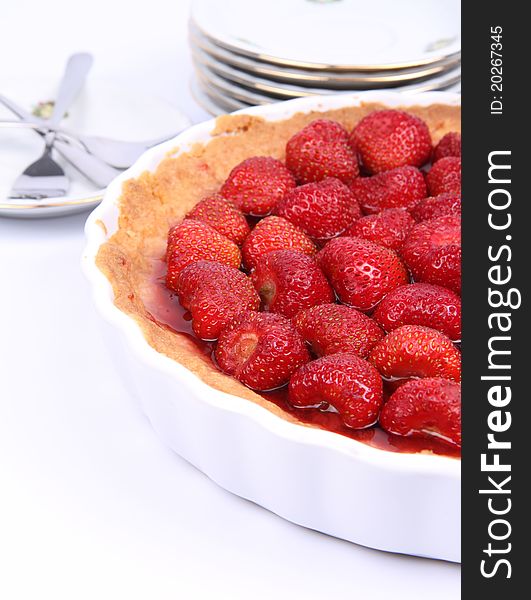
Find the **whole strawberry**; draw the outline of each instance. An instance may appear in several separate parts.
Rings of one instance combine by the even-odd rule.
[[[356,429],[362,429],[373,425],[377,420],[383,397],[383,387],[381,378],[376,370],[366,361],[354,354],[348,353],[339,353],[319,358],[300,367],[292,376],[289,386],[289,400],[292,405],[300,408],[321,406],[325,409],[331,407],[337,411],[346,426]]]
[[[434,285],[423,283],[415,283],[396,288],[385,297],[376,308],[372,317],[387,333],[404,325],[422,325],[438,330],[454,341],[459,341],[461,337],[461,298],[449,289]]]
[[[256,216],[264,216],[270,213],[274,206],[290,191],[296,187],[295,178],[282,162],[272,157],[250,157],[234,167],[220,190],[221,195],[232,202],[245,214]]]
[[[171,290],[176,291],[177,277],[184,267],[199,260],[210,260],[219,262],[237,269],[241,263],[241,254],[237,245],[206,223],[192,219],[186,219],[169,230],[166,259],[167,265],[166,286]]]
[[[309,360],[309,355],[303,340],[290,321],[278,314],[247,311],[241,313],[226,326],[220,335],[215,352],[215,357],[218,365],[226,373],[233,376],[249,387],[259,391],[271,390],[285,385],[295,370]]]
[[[291,318],[303,309],[320,304],[334,301],[334,293],[323,273],[313,258],[294,250],[279,250],[268,253],[259,259],[251,277],[254,285],[260,296],[265,309]]]
[[[242,212],[219,194],[213,194],[213,195],[203,199],[188,213],[187,217],[206,223],[223,235],[238,245],[241,245],[249,233],[250,229],[246,219]]]
[[[342,237],[331,240],[317,255],[318,263],[342,302],[362,311],[367,311],[371,309],[395,288],[408,282],[407,271],[394,251],[370,241],[352,237]]]
[[[434,438],[452,445],[461,447],[461,389],[457,383],[440,378],[426,378],[406,382],[393,393],[383,407],[379,419],[380,424],[383,429],[395,435],[425,438]]]
[[[357,220],[343,235],[362,238],[379,244],[393,250],[399,250],[405,240],[408,233],[415,223],[413,217],[405,210],[397,208],[391,208],[383,211],[379,213],[365,216]]]
[[[346,183],[350,182],[359,175],[359,168],[356,155],[349,143],[349,135],[346,129],[335,121],[324,119],[319,119],[312,122],[297,133],[289,140],[286,146],[286,165],[292,172],[299,183],[317,182],[329,177],[334,177]]]
[[[422,120],[415,116],[400,110],[387,109],[372,112],[362,119],[354,128],[351,135],[351,140],[361,157],[364,167],[371,173],[378,173],[407,165],[419,167],[429,161],[432,151],[432,143],[428,127]]]
[[[189,265],[182,270],[177,280],[176,292],[183,307],[191,313],[193,331],[200,339],[207,340],[217,339],[221,331],[232,318],[243,310],[258,310],[260,305],[260,299],[248,277],[237,269],[213,261],[199,261]]]
[[[370,177],[361,177],[353,181],[350,185],[350,189],[365,214],[373,214],[389,208],[411,208],[428,195],[424,177],[420,170],[412,166],[404,166],[380,173]]]
[[[448,288],[459,294],[461,289],[461,228],[460,217],[455,215],[449,215],[418,223],[409,233],[401,249],[401,256],[411,272],[415,281],[430,283]]]
[[[448,156],[440,159],[432,166],[426,177],[429,193],[432,197],[444,193],[448,193],[461,194],[461,157]]]
[[[418,222],[436,218],[447,215],[461,215],[461,195],[454,193],[444,193],[436,196],[426,198],[422,200],[409,211],[415,220]]]
[[[450,156],[457,157],[461,157],[461,134],[457,132],[449,132],[443,136],[435,147],[433,154],[433,161],[434,163],[442,158]]]
[[[284,218],[276,216],[269,216],[259,221],[251,232],[247,237],[242,247],[242,252],[243,262],[246,269],[251,270],[255,267],[260,257],[274,250],[288,249],[297,250],[310,256],[316,253],[317,249],[315,245],[307,235],[300,229]]]
[[[334,237],[345,231],[355,220],[361,216],[361,210],[354,196],[347,186],[337,179],[329,178],[316,183],[309,183],[296,188],[279,201],[274,210],[274,214],[283,217],[301,229],[310,237],[317,240],[326,240]]]
[[[438,331],[427,327],[416,325],[405,325],[392,331],[380,342],[373,348],[368,357],[369,362],[373,364],[383,377],[392,381],[402,379],[432,377],[441,377],[455,381],[461,381],[461,357],[460,353],[448,337]]]
[[[354,353],[362,358],[366,357],[374,345],[384,337],[384,333],[374,320],[354,308],[338,304],[322,304],[299,312],[293,321],[297,329],[316,355],[321,356],[344,352]]]

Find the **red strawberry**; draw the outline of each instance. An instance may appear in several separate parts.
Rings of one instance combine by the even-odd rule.
[[[354,196],[347,186],[337,179],[329,178],[320,182],[303,185],[295,189],[285,196],[277,205],[274,210],[274,214],[285,218],[297,226],[313,239],[324,240],[337,236],[347,229],[355,220],[361,216],[361,210]]]
[[[458,295],[448,289],[434,285],[422,283],[417,283],[399,287],[388,294],[377,307],[372,318],[387,332],[391,331],[404,325],[421,325],[435,329],[445,334],[453,341],[459,341],[461,337],[461,300]]]
[[[405,210],[397,208],[391,208],[383,211],[379,213],[365,216],[357,220],[343,235],[362,238],[377,243],[393,250],[398,250],[403,243],[410,229],[414,226],[415,222],[409,213]]]
[[[397,287],[408,282],[407,272],[396,253],[389,249],[369,241],[352,237],[342,237],[329,241],[317,256],[318,263],[342,302],[363,311],[367,311],[373,308],[384,296]]]
[[[373,111],[361,120],[352,131],[351,139],[361,157],[364,166],[370,173],[378,173],[402,166],[409,165],[420,167],[430,159],[432,151],[432,143],[428,127],[422,120],[415,116],[402,111],[389,109],[385,110]]]
[[[322,304],[302,311],[295,317],[294,322],[297,329],[316,355],[321,356],[344,352],[354,353],[363,358],[367,356],[372,347],[384,337],[384,333],[372,319],[355,309],[344,305],[336,304]]]
[[[401,255],[416,281],[430,283],[446,287],[460,294],[461,284],[461,230],[460,217],[455,215],[449,215],[419,223],[410,231],[401,250]]]
[[[426,177],[429,192],[432,197],[443,193],[448,193],[461,194],[461,157],[448,156],[437,161],[431,168]]]
[[[242,261],[239,248],[230,240],[222,235],[209,225],[203,222],[192,219],[186,219],[170,229],[168,236],[168,242],[166,259],[167,265],[166,286],[171,290],[176,291],[177,278],[182,269],[188,265],[199,260],[210,260],[219,262],[238,269]]]
[[[366,361],[354,354],[348,353],[339,353],[319,358],[300,367],[292,376],[289,386],[289,402],[296,407],[321,407],[326,410],[331,407],[339,413],[345,425],[352,428],[361,429],[371,426],[376,422],[383,398],[383,387],[381,378],[376,370]]]
[[[253,269],[260,257],[274,250],[289,249],[297,250],[311,256],[316,253],[317,249],[315,245],[305,233],[286,219],[276,216],[269,216],[258,222],[246,239],[242,248],[243,263],[248,270]]]
[[[433,153],[433,161],[434,163],[440,159],[448,156],[461,157],[461,134],[457,132],[449,132],[443,136],[436,146]]]
[[[264,216],[270,213],[273,208],[296,184],[293,176],[283,163],[273,157],[250,157],[234,167],[220,190],[221,195],[235,204],[243,213],[256,216]]]
[[[252,275],[252,281],[263,302],[265,309],[271,312],[279,313],[287,317],[292,317],[305,308],[334,301],[334,293],[327,280],[313,258],[294,250],[280,250],[269,253],[260,258]]]
[[[215,356],[217,363],[223,371],[235,377],[250,388],[261,391],[266,391],[285,385],[293,372],[310,358],[303,340],[290,321],[281,315],[248,311],[240,314],[224,328],[219,338],[215,352]]]
[[[427,195],[427,190],[424,175],[414,166],[404,166],[369,177],[361,177],[355,180],[350,184],[350,188],[365,214],[373,214],[389,208],[411,208]]]
[[[192,316],[192,325],[194,333],[200,338],[206,340],[216,339],[227,322],[243,310],[259,310],[260,300],[249,278],[239,270],[216,262],[208,261],[199,261],[189,265],[182,270],[177,280],[176,290],[181,303],[185,309],[189,310]]]
[[[292,172],[299,183],[317,182],[329,177],[334,177],[347,183],[359,175],[359,168],[356,155],[349,143],[349,135],[346,129],[337,122],[325,119],[320,119],[312,122],[292,137],[286,145],[286,165]]]
[[[395,435],[438,439],[457,446],[461,446],[461,389],[457,383],[440,378],[427,378],[407,381],[393,393],[382,409],[379,419],[382,428]]]
[[[423,221],[447,215],[461,215],[461,195],[454,193],[445,193],[435,196],[426,198],[410,209],[410,213],[417,222]]]
[[[460,353],[450,340],[443,334],[433,329],[417,325],[405,325],[392,331],[370,351],[368,359],[378,370],[383,377],[390,380],[412,378],[435,377],[442,377],[456,381],[460,381],[461,375],[461,358]]]
[[[250,231],[249,226],[245,217],[234,205],[225,199],[219,194],[213,194],[213,195],[203,199],[188,213],[187,217],[206,223],[238,245],[241,245]]]

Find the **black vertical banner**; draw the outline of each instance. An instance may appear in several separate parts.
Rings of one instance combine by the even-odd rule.
[[[531,353],[529,349],[529,281],[531,277],[531,151],[529,147],[531,91],[529,69],[531,35],[521,3],[487,1],[463,5],[463,257],[463,476],[462,482],[463,598],[499,599],[506,600],[530,598],[531,566],[527,567],[527,532],[531,510],[528,494],[531,471],[527,462],[531,456],[530,387],[527,382],[531,375]]]

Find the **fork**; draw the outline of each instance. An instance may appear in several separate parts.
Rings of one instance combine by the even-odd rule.
[[[64,196],[69,188],[69,181],[62,168],[53,158],[51,154],[56,134],[51,130],[44,135],[45,147],[43,153],[39,159],[28,166],[22,174],[17,178],[10,194],[10,198],[18,199],[25,198],[44,199],[44,198]],[[47,122],[51,128],[59,125],[67,110],[81,89],[92,64],[92,55],[84,53],[79,53],[73,55],[68,59],[51,117]]]

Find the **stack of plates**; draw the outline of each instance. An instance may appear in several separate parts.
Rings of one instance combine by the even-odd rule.
[[[460,91],[460,0],[382,0],[370,2],[363,0],[231,0],[194,0],[190,25],[190,42],[196,75],[193,84],[195,98],[213,114],[297,97],[373,89],[390,89],[417,92],[446,89]]]

